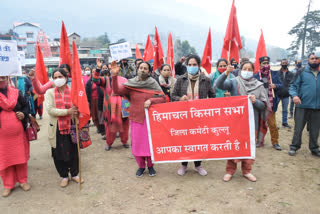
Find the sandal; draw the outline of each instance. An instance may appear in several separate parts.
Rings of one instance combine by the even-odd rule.
[[[253,174],[250,173],[242,175],[249,180],[253,182],[256,182],[257,179],[256,178]]]
[[[11,189],[4,189],[3,194],[2,192],[2,197],[8,197],[11,193]]]
[[[227,174],[224,175],[223,180],[223,181],[227,182],[230,181],[233,176],[233,175],[227,173]]]
[[[24,184],[20,184],[20,187],[25,191],[29,191],[31,189],[31,185],[27,183],[22,183]]]

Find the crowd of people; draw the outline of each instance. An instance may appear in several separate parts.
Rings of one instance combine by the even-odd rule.
[[[160,103],[186,101],[219,97],[240,96],[248,96],[253,105],[255,124],[256,148],[263,147],[266,133],[269,127],[273,149],[280,151],[279,136],[276,120],[276,111],[281,100],[282,108],[282,127],[290,129],[288,120],[294,116],[294,134],[288,155],[294,156],[301,146],[302,132],[306,124],[309,132],[309,148],[312,155],[320,157],[318,142],[320,123],[320,81],[319,72],[320,56],[312,52],[308,57],[308,62],[304,67],[301,60],[296,60],[294,70],[289,71],[289,63],[287,59],[281,60],[281,68],[278,72],[270,70],[270,59],[267,55],[259,58],[260,68],[255,74],[255,65],[246,58],[241,59],[240,65],[236,60],[219,59],[215,66],[217,70],[209,75],[201,66],[201,61],[199,56],[191,54],[181,58],[174,68],[176,76],[172,76],[172,67],[165,63],[154,72],[151,64],[140,59],[135,60],[134,66],[130,66],[127,59],[120,60],[120,66],[115,62],[103,64],[98,58],[95,67],[85,67],[83,71],[83,79],[90,109],[91,121],[101,136],[106,141],[105,150],[110,151],[117,135],[125,149],[131,148],[138,166],[136,177],[142,177],[147,166],[149,176],[155,176],[156,172],[151,157],[145,111],[151,105]],[[60,187],[67,187],[70,180],[80,183],[85,182],[79,176],[77,145],[72,142],[70,133],[74,123],[74,119],[78,114],[77,108],[72,106],[70,88],[72,80],[70,66],[64,63],[52,73],[51,80],[43,85],[37,80],[34,69],[28,70],[22,77],[11,79],[7,77],[0,77],[0,173],[4,189],[2,196],[7,197],[18,182],[23,190],[28,191],[31,187],[28,183],[28,164],[30,147],[25,132],[28,121],[38,113],[41,120],[44,106],[49,116],[48,131],[48,140],[50,144],[53,161],[61,180]],[[226,173],[223,177],[224,182],[230,181],[237,168],[237,163],[241,161],[241,169],[244,177],[253,182],[258,180],[251,172],[254,159],[244,159],[240,160],[228,160],[226,164]],[[207,171],[201,166],[201,161],[194,161],[195,170],[202,176],[207,175]],[[181,177],[187,173],[188,162],[182,162],[177,172]],[[130,103],[130,113],[126,117],[123,113],[123,103]],[[44,95],[44,103],[40,102],[38,98]]]

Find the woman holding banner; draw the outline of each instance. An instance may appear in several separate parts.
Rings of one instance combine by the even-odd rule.
[[[149,176],[155,176],[156,172],[153,167],[153,164],[151,158],[149,143],[148,133],[145,114],[145,108],[149,108],[153,104],[163,103],[167,101],[166,100],[161,88],[157,82],[151,77],[152,68],[150,64],[146,62],[140,62],[137,68],[138,76],[128,80],[125,84],[119,84],[118,78],[119,70],[119,66],[117,66],[115,61],[111,64],[112,70],[112,88],[115,94],[130,97],[130,115],[129,115],[131,131],[131,140],[132,152],[138,164],[139,168],[136,173],[136,177],[142,177],[145,170],[145,162],[147,162],[148,172],[149,170]]]
[[[160,76],[157,78],[156,79],[163,91],[166,96],[167,100],[167,102],[170,102],[171,100],[171,95],[173,91],[174,86],[176,81],[176,79],[171,76],[172,72],[171,66],[168,64],[163,64],[160,68]]]
[[[79,183],[80,181],[78,174],[79,173],[78,162],[78,158],[77,145],[72,142],[70,133],[71,127],[71,117],[78,114],[77,108],[72,106],[70,89],[67,85],[68,75],[64,69],[60,68],[52,73],[53,80],[56,87],[48,90],[45,95],[45,105],[48,113],[50,117],[49,126],[49,131],[48,135],[49,139],[52,149],[52,155],[54,162],[56,168],[59,174],[62,179],[60,186],[65,188],[69,182],[69,171],[73,181]]]
[[[27,125],[28,111],[28,105],[22,93],[18,90],[8,85],[8,77],[0,77],[0,175],[2,179],[4,190],[2,194],[3,198],[9,196],[16,183],[19,182],[21,187],[24,191],[28,191],[31,187],[27,182],[28,175],[27,168],[27,162],[29,159],[29,154],[30,148],[25,131]]]
[[[226,90],[222,90],[216,87],[216,81],[221,74],[227,70],[227,66],[228,64],[226,59],[222,58],[220,59],[219,59],[216,65],[217,69],[216,72],[210,74],[209,78],[212,80],[212,86],[217,98],[220,97],[225,97],[230,96],[230,93]],[[228,77],[230,79],[234,78],[234,76],[233,74],[229,74]]]
[[[100,77],[100,71],[103,66],[99,59],[97,59],[97,67],[93,75],[93,80],[92,78],[93,83],[92,88],[95,86],[99,90],[100,86],[104,91],[103,109],[104,109],[103,113],[103,117],[105,121],[106,144],[105,151],[109,151],[116,138],[117,133],[120,132],[120,138],[124,148],[129,148],[129,145],[127,144],[129,132],[129,122],[128,118],[122,118],[122,111],[121,106],[123,97],[114,95],[111,86],[110,81],[110,77]],[[128,81],[126,78],[120,76],[116,79],[120,85]]]
[[[266,126],[266,124],[260,123],[261,119],[266,117],[268,110],[271,110],[268,104],[268,97],[265,89],[264,88],[263,84],[253,77],[254,71],[254,63],[248,61],[241,64],[239,76],[233,79],[227,79],[229,74],[233,71],[233,66],[229,65],[226,71],[220,75],[216,82],[217,89],[230,91],[231,96],[243,96],[248,95],[252,103],[254,108],[255,130],[256,135],[256,139],[258,138],[260,126]],[[249,180],[254,182],[256,181],[256,177],[250,173],[252,168],[252,164],[254,163],[254,159],[244,159],[242,160],[228,160],[227,163],[226,170],[227,174],[223,178],[224,181],[230,181],[237,168],[237,163],[240,162],[242,163],[242,170],[243,176]]]
[[[210,98],[214,98],[215,96],[214,92],[213,92],[211,80],[203,74],[200,70],[200,57],[196,55],[189,55],[186,61],[187,67],[187,73],[179,77],[176,82],[172,95],[172,101],[184,101],[202,99]],[[199,174],[203,176],[207,175],[206,171],[201,165],[201,161],[194,161],[195,169]],[[183,162],[177,173],[182,176],[186,173],[187,169],[188,162]]]

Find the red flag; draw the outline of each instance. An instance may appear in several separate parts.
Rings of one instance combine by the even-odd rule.
[[[138,44],[136,44],[136,48],[135,52],[136,56],[136,59],[142,59],[142,56],[140,50],[138,46]]]
[[[72,69],[72,62],[70,49],[69,42],[66,30],[64,23],[63,21],[62,23],[61,33],[60,42],[60,56],[59,67],[62,64],[68,64]]]
[[[168,45],[167,56],[166,63],[170,65],[172,69],[172,76],[175,77],[175,72],[174,61],[174,57],[173,44],[172,37],[171,33],[169,33],[168,40]]]
[[[155,29],[155,33],[154,46],[153,63],[153,72],[157,69],[161,67],[161,66],[164,62],[164,58],[163,60],[164,55],[163,52],[159,35],[156,26]]]
[[[37,41],[36,50],[36,64],[35,69],[37,81],[38,79],[42,85],[43,85],[49,81],[48,78],[48,77],[42,53],[40,46],[40,45]],[[44,100],[44,95],[38,95],[37,102],[37,104],[38,106],[42,104]]]
[[[211,30],[209,27],[209,31],[205,47],[203,54],[201,66],[205,69],[208,74],[212,73],[211,72],[211,70],[212,64],[211,66],[212,56],[212,49],[211,34]]]
[[[234,58],[238,63],[239,61],[239,50],[242,49],[242,46],[240,34],[238,24],[236,13],[236,8],[234,4],[234,0],[233,1],[230,13],[227,27],[223,46],[222,53],[221,57],[227,59],[228,59],[229,62],[231,58]],[[229,57],[227,57],[227,52],[229,52]]]
[[[90,118],[90,114],[88,102],[83,82],[81,70],[80,63],[76,46],[75,42],[73,41],[72,49],[73,51],[73,63],[72,68],[73,66],[72,72],[71,93],[72,104],[78,108],[79,114],[79,129],[80,129],[88,122]]]
[[[149,34],[147,40],[147,41],[144,51],[143,59],[144,61],[148,61],[152,59],[153,59],[153,48],[150,38]]]
[[[258,44],[256,52],[255,69],[255,73],[257,73],[259,71],[260,67],[259,58],[265,56],[267,56],[267,54],[265,42],[262,29],[261,30],[261,34]]]

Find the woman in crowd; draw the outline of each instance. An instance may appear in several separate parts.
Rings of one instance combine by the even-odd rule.
[[[171,101],[171,95],[173,91],[174,86],[176,81],[176,79],[171,76],[172,70],[171,71],[171,66],[167,64],[163,64],[160,69],[160,76],[156,79],[159,84],[161,87],[163,91],[166,96],[166,101],[169,102]]]
[[[104,89],[104,101],[103,118],[105,119],[106,135],[106,145],[105,150],[108,151],[110,150],[112,145],[114,142],[118,132],[120,133],[120,138],[124,148],[129,148],[128,142],[129,128],[129,122],[128,118],[122,118],[121,104],[123,97],[121,96],[115,95],[111,88],[110,77],[100,77],[100,71],[103,66],[99,59],[97,59],[97,67],[95,73],[93,73],[93,81],[97,87],[100,87]],[[121,84],[126,83],[127,79],[123,77],[120,77],[116,80]]]
[[[187,69],[187,73],[186,73],[178,78],[174,87],[173,93],[171,97],[172,101],[183,101],[203,99],[210,98],[214,98],[215,96],[214,92],[213,92],[211,80],[202,73],[200,69],[200,57],[196,55],[189,55],[186,61]],[[201,161],[194,161],[195,169],[199,174],[203,176],[207,175],[206,171],[201,165]],[[181,166],[178,171],[178,174],[182,176],[186,173],[187,169],[188,162],[183,162]]]
[[[240,68],[239,76],[235,78],[231,79],[227,79],[230,73],[233,69],[233,66],[228,66],[226,72],[222,73],[217,80],[216,83],[217,88],[224,90],[230,91],[231,96],[243,96],[248,95],[253,105],[254,109],[255,128],[256,138],[257,139],[258,132],[260,124],[259,123],[259,118],[266,115],[268,97],[265,89],[264,88],[263,84],[253,77],[254,71],[254,64],[249,61],[243,63]],[[237,168],[237,163],[241,161],[242,167],[241,165],[243,176],[251,181],[256,182],[256,177],[251,174],[252,165],[255,161],[252,159],[243,159],[241,160],[228,160],[226,168],[227,175],[226,173],[223,179],[225,182],[230,181]],[[271,111],[270,106],[269,109]]]
[[[21,187],[24,191],[28,191],[31,187],[27,182],[28,175],[27,170],[27,162],[29,159],[29,143],[26,136],[25,131],[27,123],[26,119],[28,118],[28,110],[27,103],[20,91],[8,85],[8,77],[0,77],[0,174],[3,183],[4,189],[2,196],[5,197],[9,196],[16,183],[19,182]]]
[[[97,70],[93,68],[89,76],[90,77],[85,86],[85,88],[89,105],[90,113],[93,122],[97,129],[97,133],[104,135],[105,131],[105,127],[103,121],[102,119],[102,124],[99,115],[99,108],[102,112],[103,106],[102,108],[103,102],[103,92],[101,88],[95,84],[94,83],[92,79],[93,77],[93,73]]]
[[[71,117],[78,114],[77,108],[72,106],[71,97],[71,91],[67,84],[68,76],[64,69],[59,68],[51,74],[53,78],[55,88],[48,89],[45,95],[45,103],[46,109],[50,117],[49,126],[49,131],[48,135],[49,139],[52,149],[52,155],[54,162],[56,168],[59,174],[62,179],[60,186],[65,188],[69,182],[69,171],[73,181],[79,183],[80,181],[78,174],[79,171],[78,166],[78,158],[77,145],[72,142],[70,133],[71,125]]]
[[[217,79],[221,74],[227,70],[227,64],[228,64],[226,59],[222,58],[220,59],[219,59],[216,65],[217,69],[216,72],[212,73],[209,77],[212,81],[212,86],[217,98],[220,97],[225,97],[230,96],[230,93],[228,91],[217,88],[215,83]],[[228,77],[230,79],[234,78],[234,75],[230,73]]]
[[[84,70],[83,83],[85,87],[87,83],[91,78],[91,75],[92,71],[90,67],[88,66],[86,66]]]
[[[137,69],[138,74],[135,78],[129,79],[125,84],[119,84],[118,76],[119,72],[119,65],[118,67],[114,61],[112,64],[112,88],[115,94],[130,97],[130,113],[129,120],[130,118],[131,136],[132,152],[138,164],[139,168],[136,173],[136,177],[142,177],[145,170],[145,164],[146,160],[149,173],[149,176],[155,176],[156,172],[153,167],[150,151],[148,134],[145,115],[145,108],[149,108],[153,104],[162,103],[167,102],[161,88],[157,82],[151,77],[152,69],[151,65],[146,62],[139,62]]]

